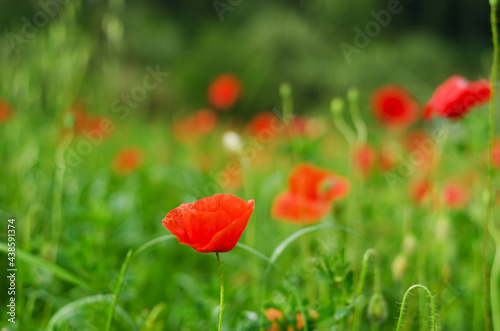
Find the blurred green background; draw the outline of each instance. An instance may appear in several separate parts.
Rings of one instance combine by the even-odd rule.
[[[297,112],[323,111],[333,95],[343,94],[349,87],[356,86],[368,92],[380,84],[397,83],[405,85],[417,96],[428,95],[436,85],[453,73],[459,73],[472,79],[486,75],[490,60],[490,45],[487,1],[400,1],[401,13],[391,15],[389,24],[369,40],[369,44],[346,60],[339,44],[343,42],[353,45],[357,27],[364,31],[367,23],[375,20],[371,13],[387,9],[388,1],[243,1],[129,1],[118,0],[102,1],[67,1],[65,5],[52,1],[30,1],[14,3],[5,0],[0,2],[3,9],[0,15],[3,57],[10,61],[3,61],[2,75],[7,83],[21,79],[24,70],[36,69],[43,89],[63,87],[70,81],[79,86],[71,89],[73,98],[92,99],[87,88],[98,83],[104,95],[117,96],[143,77],[145,65],[159,66],[170,74],[168,83],[150,95],[140,111],[146,115],[166,116],[170,113],[206,106],[205,93],[207,85],[216,74],[231,71],[241,77],[245,87],[245,96],[236,111],[248,118],[256,109],[267,110],[279,103],[277,87],[281,81],[289,81],[293,85]],[[40,11],[56,14],[35,33],[36,38],[24,38],[29,42],[21,43],[13,35],[22,36],[24,26]],[[54,70],[54,63],[77,58],[79,65],[72,65],[58,75]],[[3,83],[0,89],[3,95],[8,97],[13,91]],[[14,42],[15,54],[8,52]],[[57,30],[65,31],[57,40]]]

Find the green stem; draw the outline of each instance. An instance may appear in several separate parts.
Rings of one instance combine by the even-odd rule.
[[[360,113],[359,104],[359,92],[356,88],[352,88],[348,91],[347,95],[349,102],[349,107],[350,113],[358,134],[357,142],[360,147],[366,143],[367,136],[367,132],[366,125]]]
[[[64,158],[64,153],[69,146],[73,139],[73,134],[71,133],[64,136],[57,148],[55,156],[56,166],[52,205],[52,221],[53,227],[51,233],[51,241],[54,245],[52,253],[53,262],[56,262],[57,258],[57,253],[59,240],[62,227],[62,205],[63,183],[66,170],[66,164]]]
[[[115,287],[113,291],[112,300],[108,313],[105,331],[110,331],[115,310],[118,294],[122,286],[126,270],[131,259],[133,251],[130,249],[127,254],[124,263],[123,263],[117,280],[115,284]]]
[[[496,331],[500,330],[500,300],[499,295],[500,297],[500,242],[497,242],[495,258],[493,264],[491,275],[490,287],[491,295],[491,304],[492,312],[497,312],[493,314],[493,330]]]
[[[349,150],[352,150],[355,140],[355,135],[351,128],[347,125],[342,115],[344,107],[344,101],[339,98],[334,98],[331,103],[330,107],[333,117],[334,124],[346,140],[349,146]]]
[[[396,331],[400,331],[404,314],[404,310],[408,296],[411,291],[416,288],[420,288],[426,291],[428,295],[431,311],[431,329],[432,331],[436,331],[435,310],[435,306],[433,297],[431,293],[428,288],[422,285],[418,284],[411,286],[406,292],[403,298],[401,309],[399,317]]]
[[[368,268],[368,261],[372,258],[374,265],[374,294],[381,293],[380,263],[380,259],[376,250],[371,248],[364,253],[360,278],[357,289],[356,294],[356,300],[362,295],[362,291],[364,286],[364,282],[367,274]],[[355,310],[353,319],[352,330],[360,330],[361,316],[362,311],[366,305],[366,300],[360,300],[360,303],[355,306]]]
[[[219,254],[217,251],[216,254],[218,265],[220,280],[220,303],[219,318],[218,331],[222,331],[222,315],[223,311],[224,293],[224,283],[223,279],[222,266]]]
[[[374,293],[381,293],[380,265],[380,260],[378,255],[375,249],[371,248],[365,252],[363,259],[362,269],[358,286],[356,296],[360,295],[363,289],[364,281],[366,277],[368,266],[368,262],[371,256],[374,263]]]
[[[495,89],[497,77],[499,50],[497,24],[497,15],[496,17],[497,3],[494,1],[490,1],[491,8],[490,11],[490,16],[493,47],[493,60],[490,80],[491,84],[491,97],[489,107],[489,140],[488,175],[488,200],[486,210],[486,216],[483,240],[482,254],[483,272],[483,303],[485,324],[485,331],[489,331],[491,328],[489,300],[489,271],[487,257],[487,246],[489,229],[489,225],[493,216],[493,206],[494,202],[493,191],[493,183],[492,151],[494,136],[494,113]]]

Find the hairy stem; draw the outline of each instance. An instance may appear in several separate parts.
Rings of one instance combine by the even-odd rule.
[[[223,311],[224,295],[224,283],[223,279],[222,266],[219,254],[217,251],[216,254],[218,265],[220,280],[220,303],[219,318],[218,331],[222,331],[222,315]]]
[[[417,284],[408,288],[403,298],[401,309],[396,331],[400,331],[401,330],[402,322],[404,314],[404,310],[408,296],[411,291],[416,288],[420,288],[426,291],[428,295],[431,311],[431,329],[432,331],[436,331],[435,310],[434,298],[428,288],[422,285],[418,284]]]

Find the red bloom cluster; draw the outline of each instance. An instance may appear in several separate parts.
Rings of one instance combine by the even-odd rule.
[[[140,167],[143,161],[143,154],[141,149],[137,147],[130,147],[121,150],[115,157],[113,162],[115,170],[119,173],[125,175],[130,173]]]
[[[412,124],[416,121],[419,108],[418,104],[408,91],[401,87],[393,85],[388,85],[379,88],[372,94],[372,108],[376,116],[380,121],[383,124],[388,127],[405,127]]]
[[[172,234],[176,236],[181,244],[186,244],[190,246],[198,252],[204,253],[213,252],[226,252],[232,250],[241,236],[254,209],[254,200],[245,201],[231,194],[217,194],[213,196],[204,198],[192,203],[183,204],[169,212],[163,220],[163,226],[167,228]]]
[[[459,119],[463,117],[474,107],[490,100],[491,94],[491,87],[489,82],[484,79],[473,82],[467,81],[464,77],[458,76],[452,76],[437,88],[434,92],[431,98],[423,108],[424,118],[429,119],[434,115],[447,118],[453,120]]]
[[[345,178],[331,171],[320,168],[308,163],[304,163],[297,166],[290,175],[289,180],[289,189],[276,197],[273,204],[271,213],[274,218],[281,220],[299,224],[309,224],[318,222],[323,217],[330,212],[332,202],[343,198],[348,195],[350,187],[349,181]]]
[[[232,107],[236,103],[240,96],[241,92],[241,83],[239,79],[235,76],[231,74],[221,74],[212,81],[209,87],[207,95],[208,101],[212,106],[220,110],[226,110]]]

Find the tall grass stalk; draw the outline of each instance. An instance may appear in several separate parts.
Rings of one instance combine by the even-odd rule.
[[[490,19],[492,35],[493,49],[493,58],[490,81],[491,83],[491,97],[489,107],[489,146],[488,169],[488,200],[486,208],[486,217],[484,231],[482,253],[483,275],[483,297],[484,319],[485,331],[491,330],[489,291],[489,270],[487,256],[487,248],[490,224],[493,217],[494,194],[493,189],[493,169],[492,165],[493,155],[493,143],[495,131],[494,125],[495,115],[494,117],[495,105],[495,90],[497,78],[499,53],[497,22],[497,10],[498,0],[490,0]],[[499,293],[492,293],[492,302],[498,302]],[[494,325],[496,331],[500,330],[500,325]],[[500,245],[497,241],[497,246]]]

